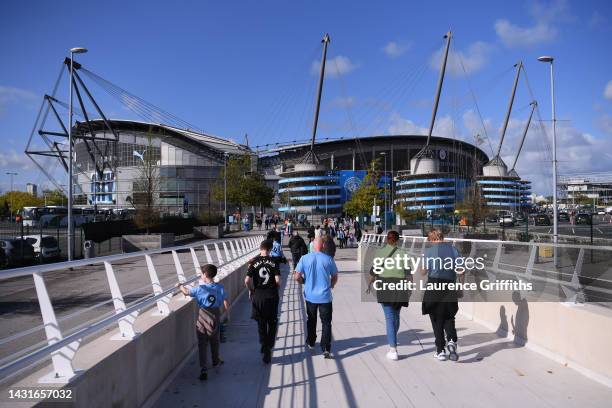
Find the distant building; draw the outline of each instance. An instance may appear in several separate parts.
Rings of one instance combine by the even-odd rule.
[[[565,200],[567,204],[574,204],[577,199],[586,197],[593,200],[597,204],[601,204],[606,205],[612,202],[612,172],[601,172],[603,173],[577,174],[564,176],[560,176],[558,182],[558,188],[561,198]]]
[[[26,185],[26,189],[27,193],[31,194],[36,197],[37,195],[37,185],[32,183],[27,183]]]

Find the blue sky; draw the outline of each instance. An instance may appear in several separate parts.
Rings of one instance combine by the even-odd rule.
[[[495,150],[514,75],[513,64],[523,59],[534,96],[539,102],[542,122],[533,124],[517,169],[522,176],[533,180],[537,193],[549,192],[550,131],[543,133],[540,124],[550,125],[549,68],[535,59],[547,53],[556,57],[556,93],[559,124],[559,173],[612,171],[612,54],[607,40],[612,33],[612,3],[607,1],[469,2],[248,1],[226,2],[199,1],[95,2],[4,1],[0,7],[0,138],[0,190],[8,189],[7,170],[17,170],[16,188],[23,189],[26,182],[45,183],[45,179],[22,154],[43,94],[51,91],[61,63],[71,46],[85,46],[91,51],[78,59],[91,71],[208,132],[242,142],[247,132],[251,146],[309,138],[322,35],[329,31],[331,40],[318,137],[424,132],[428,125],[444,33],[451,27],[454,34],[451,58],[438,116],[436,134],[473,141],[475,133],[486,134]],[[510,125],[502,154],[510,164],[532,100],[526,82],[521,80]],[[91,88],[105,112],[113,118],[139,118],[93,84]],[[67,83],[63,81],[57,98],[67,101]],[[469,89],[473,89],[483,120],[478,117]],[[488,141],[480,146],[490,155]]]

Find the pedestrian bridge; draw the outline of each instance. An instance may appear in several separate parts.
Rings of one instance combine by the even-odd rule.
[[[318,350],[305,350],[305,311],[300,286],[288,278],[289,268],[284,265],[280,318],[277,340],[270,366],[261,363],[256,326],[250,318],[248,299],[240,290],[246,260],[255,253],[260,236],[218,241],[167,250],[96,259],[102,271],[96,272],[91,260],[74,262],[74,268],[87,268],[91,282],[99,277],[113,294],[105,314],[65,330],[74,314],[88,315],[93,305],[67,312],[65,301],[56,301],[63,293],[50,278],[57,272],[65,282],[74,278],[63,266],[49,265],[33,270],[7,271],[5,283],[27,293],[17,276],[33,275],[46,334],[45,345],[31,341],[36,322],[27,321],[32,327],[6,337],[0,343],[3,359],[0,375],[4,389],[21,386],[74,388],[77,406],[179,406],[337,406],[572,406],[607,407],[612,396],[612,360],[608,350],[612,327],[607,304],[580,303],[582,295],[565,302],[462,302],[457,320],[460,360],[440,362],[433,358],[434,344],[429,318],[420,314],[420,304],[414,303],[402,311],[398,350],[400,361],[388,361],[384,319],[379,305],[364,298],[362,265],[381,242],[381,237],[366,235],[360,249],[339,249],[336,257],[340,277],[334,295],[332,360],[324,359]],[[193,322],[194,305],[171,289],[177,279],[191,280],[197,264],[210,261],[224,265],[222,279],[234,302],[220,354],[226,362],[218,373],[211,372],[207,382],[199,382]],[[524,259],[515,251],[506,251],[502,242],[502,252],[491,260],[488,270],[508,270],[511,259]],[[126,279],[140,270],[147,281],[150,294],[142,296],[134,278]],[[542,272],[548,261],[536,259],[531,266],[531,276],[552,280]],[[401,244],[407,251],[417,251],[423,240],[407,236]],[[3,327],[9,321],[18,326],[24,323],[17,312],[3,313]],[[497,252],[498,243],[471,241],[470,251],[479,245]],[[28,340],[32,345],[10,349],[8,339]],[[525,274],[533,247],[527,247],[523,270],[514,273]],[[559,288],[575,286],[570,275]],[[583,262],[589,262],[590,253],[583,253]],[[130,303],[127,293],[139,295]],[[584,294],[579,280],[576,293]]]

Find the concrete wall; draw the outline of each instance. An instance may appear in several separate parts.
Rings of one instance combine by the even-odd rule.
[[[135,252],[144,250],[159,249],[174,246],[174,234],[170,233],[163,233],[159,234],[152,234],[130,235],[122,235],[122,244],[123,252]]]
[[[196,303],[180,294],[173,297],[170,304],[171,314],[163,317],[155,314],[156,308],[150,309],[138,316],[134,326],[138,336],[132,340],[112,340],[111,337],[117,334],[118,330],[112,330],[80,347],[73,362],[73,366],[82,372],[72,381],[63,387],[73,389],[76,396],[74,407],[112,407],[117,408],[150,405],[165,388],[167,380],[175,373],[197,348],[197,340],[195,334],[195,323],[197,315]],[[221,279],[231,304],[243,291],[247,267],[245,262],[240,267]],[[50,365],[30,375],[12,386],[42,386],[36,381],[51,370]]]
[[[584,305],[555,302],[534,302],[518,301],[517,303],[481,302],[460,302],[460,313],[470,318],[502,336],[510,338],[518,345],[523,345],[560,363],[576,369],[585,375],[597,381],[612,387],[612,353],[607,353],[612,335],[612,311],[599,306],[588,304]]]
[[[460,302],[459,307],[461,314],[481,324],[500,336],[510,338],[517,346],[525,346],[558,362],[573,368],[590,378],[612,387],[612,353],[607,353],[612,335],[612,310],[597,305],[554,302],[529,302],[516,298],[516,302]],[[363,246],[358,248],[358,260],[360,264],[365,254]]]

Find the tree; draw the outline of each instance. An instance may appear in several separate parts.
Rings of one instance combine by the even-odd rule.
[[[471,221],[474,227],[486,216],[486,207],[481,192],[480,187],[474,184],[468,188],[465,195],[464,200],[456,205],[456,209],[461,213],[466,213]]]
[[[379,187],[380,175],[381,177],[379,159],[375,159],[371,163],[362,183],[360,185],[354,192],[349,200],[344,205],[344,211],[351,216],[360,216],[370,214],[372,210],[375,201],[381,202],[381,200],[383,189]]]
[[[244,206],[252,206],[271,207],[274,194],[272,187],[267,186],[264,178],[261,174],[251,171],[251,156],[230,156],[227,163],[221,171],[218,182],[214,185],[212,191],[214,200],[224,201],[225,185],[225,179],[227,176],[227,201],[237,205],[241,208]]]
[[[39,207],[44,204],[44,200],[40,198],[26,192],[18,191],[14,191],[3,194],[0,198],[1,208],[10,210],[10,214],[14,215],[18,214],[20,210],[24,207]]]
[[[425,216],[425,210],[410,210],[405,207],[402,203],[397,203],[394,210],[399,216],[402,221],[407,225],[414,224],[419,220],[423,219]]]
[[[157,206],[157,200],[160,182],[159,171],[156,154],[152,144],[152,136],[150,130],[147,135],[148,139],[148,145],[142,154],[141,161],[138,166],[138,175],[133,184],[133,195],[132,204],[136,209],[135,222],[138,227],[144,228],[148,234],[149,230],[159,222],[159,214]]]
[[[67,198],[62,190],[58,189],[52,190],[43,190],[43,199],[47,206],[64,206],[67,202]]]

